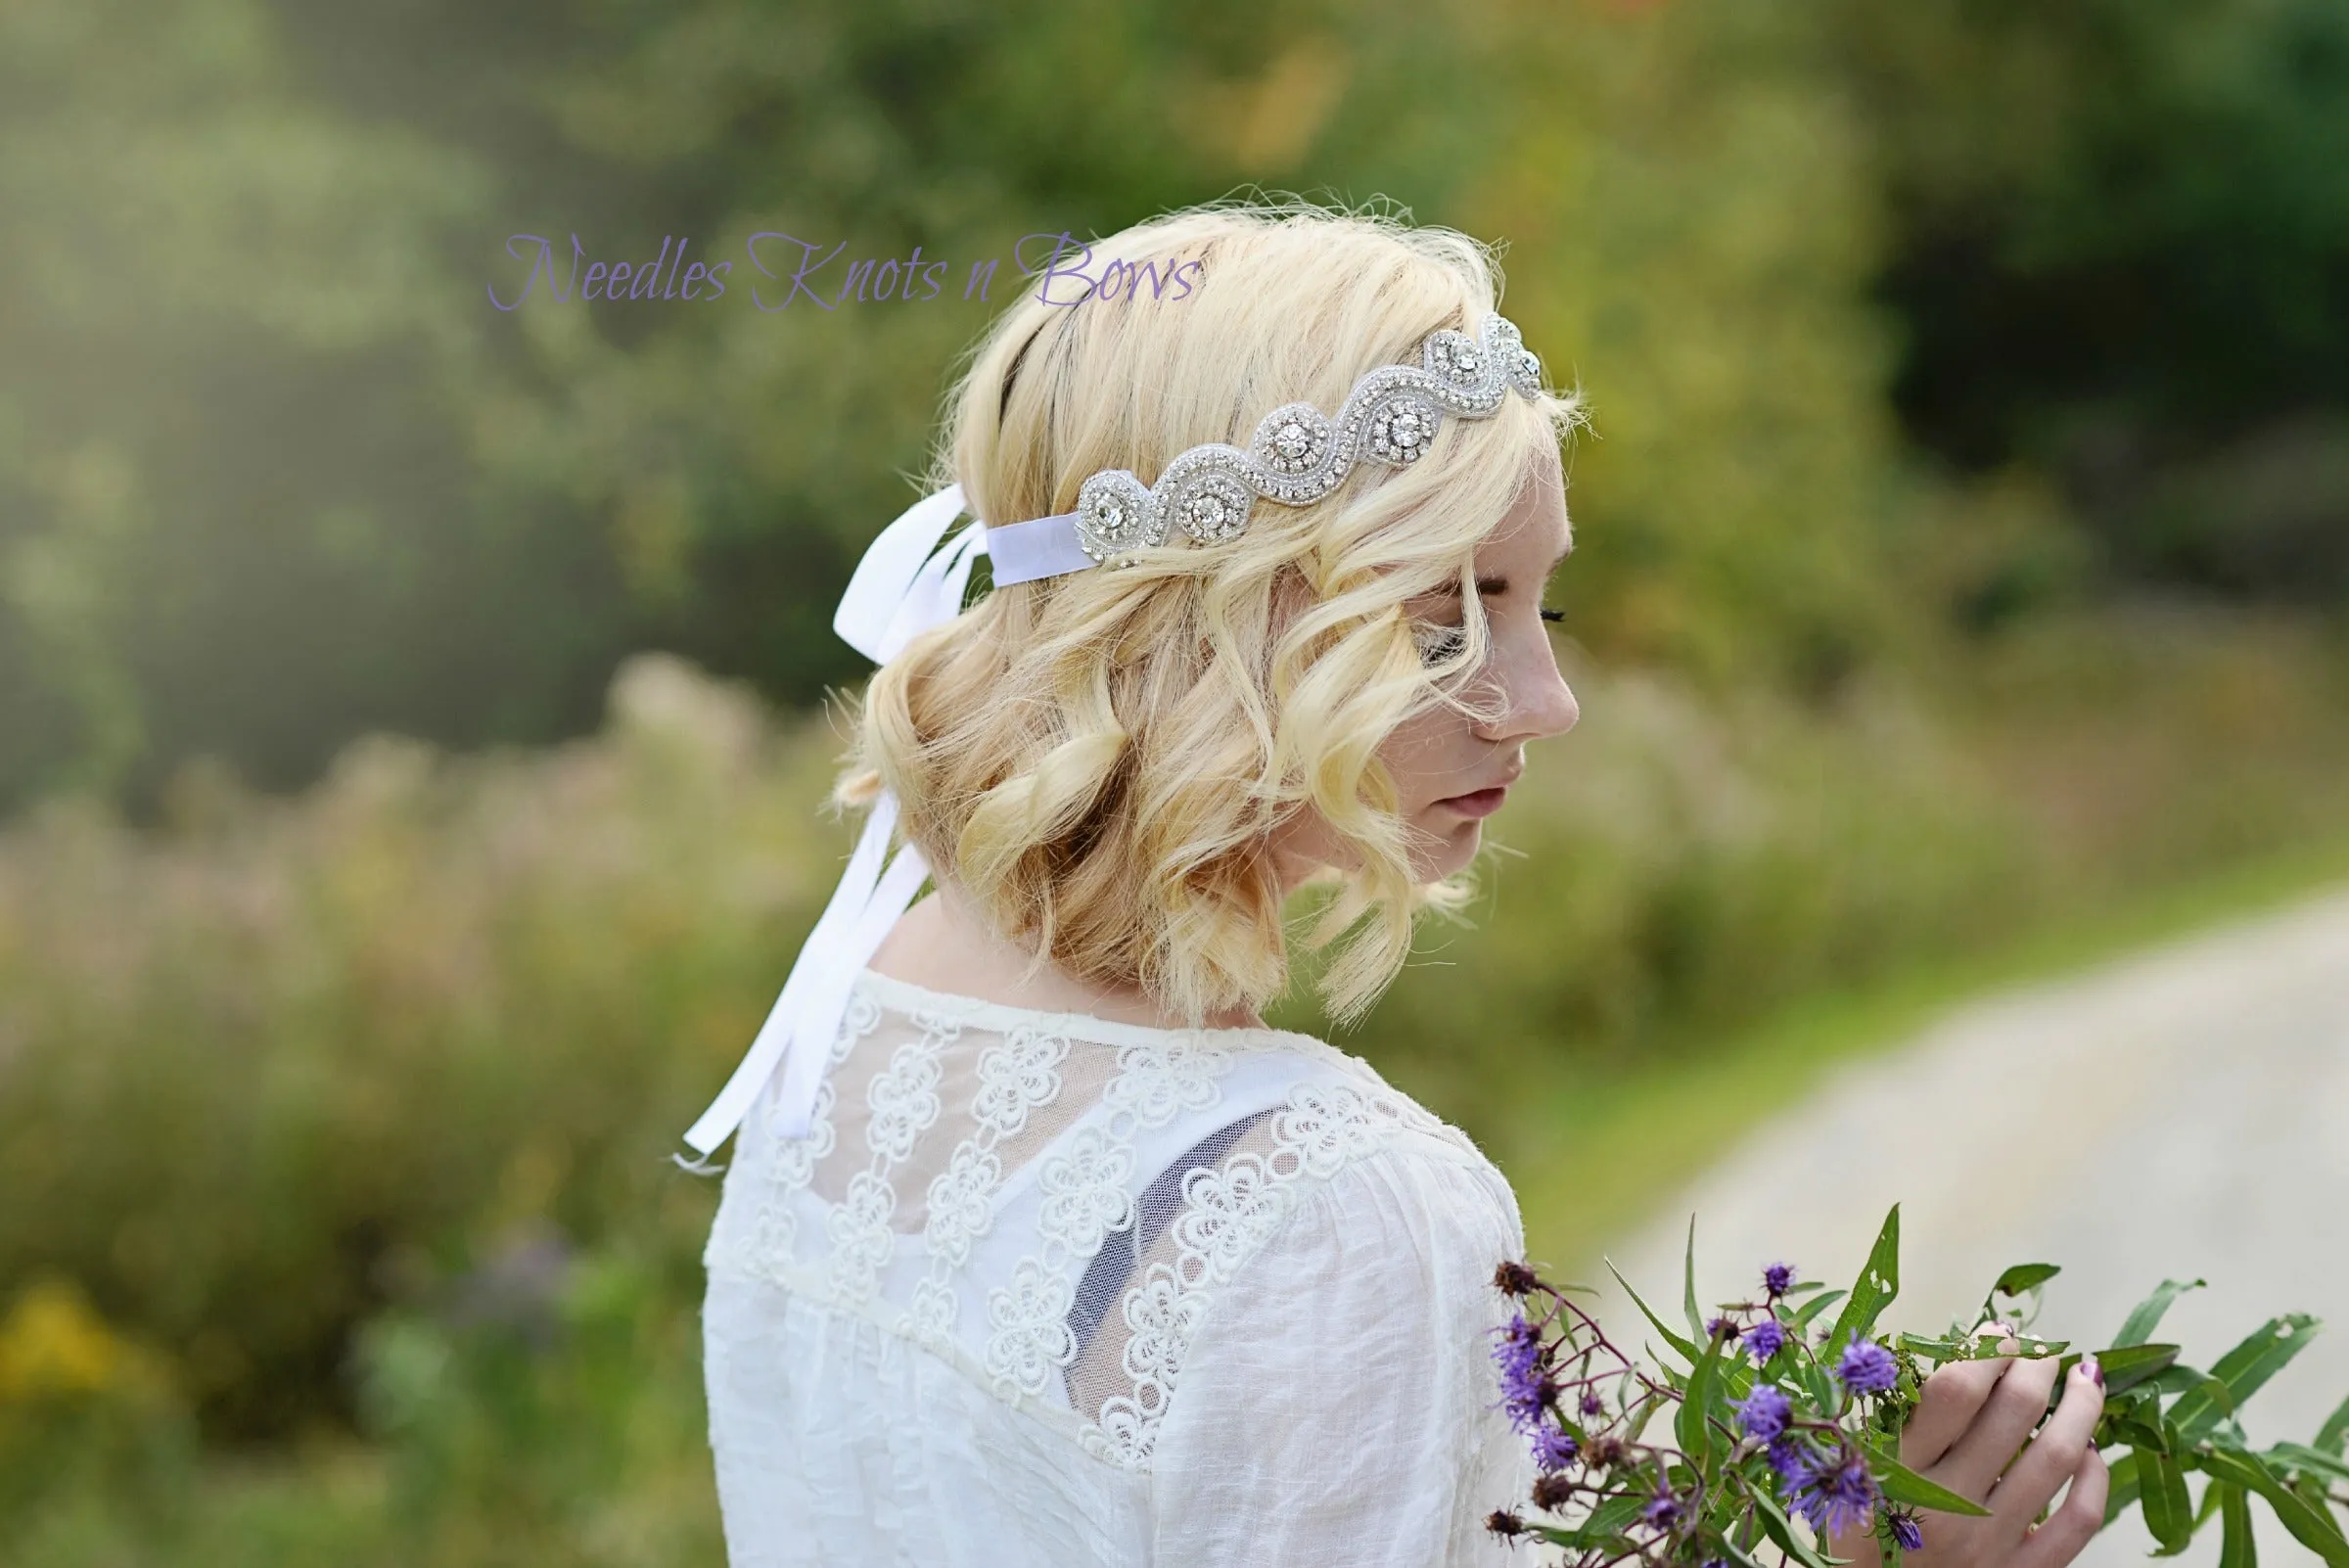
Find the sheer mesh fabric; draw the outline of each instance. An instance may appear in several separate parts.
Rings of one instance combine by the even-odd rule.
[[[1481,1164],[1468,1140],[1389,1087],[1363,1064],[1309,1037],[1274,1031],[1167,1031],[1008,1008],[926,991],[868,973],[859,978],[805,1139],[779,1138],[766,1095],[745,1125],[706,1258],[712,1270],[752,1276],[871,1319],[982,1381],[1000,1400],[1070,1425],[1087,1453],[1126,1471],[1146,1472],[1192,1342],[1220,1291],[1278,1230],[1304,1191],[1397,1138],[1433,1139]]]

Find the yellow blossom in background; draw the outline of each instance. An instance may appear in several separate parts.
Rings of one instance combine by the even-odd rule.
[[[115,1334],[97,1314],[77,1287],[60,1279],[41,1279],[20,1291],[0,1323],[0,1407],[23,1405],[62,1397],[122,1393],[143,1397],[163,1391],[168,1379],[155,1355]]]

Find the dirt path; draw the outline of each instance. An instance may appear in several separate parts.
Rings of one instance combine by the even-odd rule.
[[[1614,1260],[1650,1300],[1678,1301],[1685,1217],[1696,1213],[1700,1300],[1742,1296],[1762,1262],[1784,1256],[1811,1277],[1848,1283],[1891,1202],[1903,1203],[1903,1293],[1890,1319],[1900,1327],[1936,1328],[1979,1300],[2004,1265],[2044,1259],[2066,1269],[2049,1288],[2041,1331],[2099,1344],[2164,1275],[2212,1281],[2174,1307],[2162,1330],[2202,1366],[2272,1314],[2298,1309],[2327,1319],[2327,1330],[2280,1379],[2248,1403],[2243,1422],[2254,1441],[2305,1440],[2349,1388],[2349,892],[2139,956],[2081,977],[1968,1006],[1899,1051],[1847,1071],[1806,1105],[1764,1126],[1670,1207],[1678,1218],[1612,1249]],[[2100,1567],[2141,1560],[2153,1545],[2134,1516],[2105,1533],[2080,1561]],[[2259,1546],[2268,1564],[2317,1562],[2262,1514]],[[2215,1564],[2219,1531],[2212,1525],[2182,1562]],[[1607,1320],[1632,1309],[1610,1299]]]

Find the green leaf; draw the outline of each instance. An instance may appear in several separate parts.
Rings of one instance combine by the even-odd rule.
[[[2310,1446],[2286,1442],[2275,1445],[2262,1455],[2273,1467],[2289,1468],[2300,1473],[2333,1479],[2349,1479],[2349,1465],[2340,1458]]]
[[[1992,1330],[1959,1336],[1928,1337],[1906,1333],[1897,1336],[1901,1348],[1942,1363],[1996,1359],[2006,1354],[2033,1360],[2059,1356],[2066,1366],[2080,1360],[2077,1355],[2065,1355],[2072,1342],[2040,1339],[2027,1334],[2005,1336]],[[2013,1352],[2004,1352],[2000,1347],[2011,1337],[2019,1348]]]
[[[1551,1544],[1579,1551],[1618,1546],[1621,1531],[1596,1530],[1588,1525],[1572,1528],[1538,1525],[1529,1526],[1528,1532]]]
[[[1689,1222],[1684,1259],[1684,1313],[1692,1341],[1706,1337],[1704,1321],[1699,1310],[1696,1296],[1694,1268],[1694,1242],[1696,1220],[1693,1214]]]
[[[1586,1524],[1617,1535],[1635,1520],[1643,1509],[1646,1499],[1635,1496],[1618,1496],[1607,1499],[1594,1508]]]
[[[1776,1501],[1759,1485],[1750,1493],[1765,1532],[1787,1556],[1807,1568],[1829,1568],[1829,1564],[1819,1551],[1804,1542]]]
[[[1716,1336],[1709,1340],[1692,1372],[1687,1390],[1677,1414],[1675,1432],[1680,1447],[1708,1478],[1711,1474],[1712,1431],[1710,1419],[1714,1383],[1727,1339]]]
[[[2219,1568],[2256,1568],[2257,1557],[2248,1498],[2239,1487],[2214,1480],[2211,1490],[2220,1495],[2223,1517],[2222,1545]]]
[[[2151,1451],[2138,1451],[2142,1494],[2142,1508],[2148,1529],[2163,1549],[2161,1556],[2185,1549],[2192,1535],[2192,1507],[2183,1470],[2173,1455]]]
[[[2115,1348],[2096,1353],[2098,1365],[2103,1372],[2107,1416],[2117,1413],[2121,1396],[2157,1375],[2173,1363],[2180,1348],[2174,1345],[2143,1345]],[[2081,1353],[2063,1355],[2056,1381],[2050,1393],[2050,1411],[2059,1403],[2074,1367],[2083,1360]]]
[[[1637,1517],[1646,1501],[1642,1498],[1618,1496],[1601,1502],[1582,1524],[1573,1527],[1534,1526],[1534,1532],[1553,1544],[1579,1549],[1615,1545],[1619,1544],[1624,1532]]]
[[[1797,1330],[1807,1330],[1810,1324],[1829,1306],[1847,1296],[1848,1292],[1842,1289],[1835,1289],[1824,1293],[1804,1304],[1802,1308],[1793,1314],[1791,1321]]]
[[[2148,1339],[2173,1301],[2188,1290],[2204,1287],[2205,1281],[2199,1279],[2184,1282],[2165,1279],[2161,1286],[2148,1298],[2132,1311],[2114,1341],[2115,1346],[2128,1346],[2142,1343]]]
[[[2270,1320],[2227,1353],[2213,1367],[2211,1379],[2226,1391],[2224,1407],[2207,1382],[2182,1396],[2168,1416],[2189,1440],[2207,1431],[2220,1417],[2236,1409],[2272,1376],[2300,1353],[2321,1329],[2321,1322],[2305,1314],[2294,1314]]]
[[[2094,1438],[2098,1448],[2121,1442],[2133,1448],[2174,1452],[2170,1439],[2171,1429],[2161,1416],[2157,1398],[2146,1392],[2126,1400],[2116,1407],[2108,1405]]]
[[[2337,1455],[2344,1452],[2344,1439],[2349,1437],[2349,1399],[2345,1399],[2327,1418],[2317,1434],[2311,1446],[2321,1451]]]
[[[2112,1462],[2109,1467],[2109,1491],[2103,1523],[2108,1527],[2130,1506],[2138,1501],[2141,1490],[2138,1454],[2133,1452]]]
[[[1987,1320],[2004,1315],[1997,1305],[2001,1297],[2013,1302],[2027,1296],[2035,1296],[2046,1282],[2062,1272],[2058,1266],[2042,1263],[2015,1265],[2004,1270],[1994,1284],[1991,1293],[1984,1298],[1980,1315]]]
[[[2159,1374],[2175,1363],[2181,1348],[2174,1344],[2134,1344],[2096,1352],[2097,1362],[2104,1375],[2105,1396],[2108,1403]],[[2078,1357],[2067,1358],[2066,1372]]]
[[[1650,1322],[1674,1349],[1680,1352],[1692,1368],[1698,1359],[1699,1354],[1693,1342],[1671,1329],[1629,1283],[1609,1259],[1607,1267],[1626,1292]]]
[[[2060,1267],[2050,1264],[2036,1263],[2013,1266],[2002,1273],[1994,1287],[1993,1295],[2017,1297],[2028,1291],[2039,1287],[2061,1272]]]
[[[1655,1399],[1649,1399],[1638,1403],[1635,1407],[1636,1411],[1629,1428],[1623,1435],[1626,1442],[1638,1442],[1663,1402]]]
[[[1893,1501],[1965,1516],[1988,1517],[1991,1510],[1924,1477],[1886,1455],[1878,1454],[1874,1467],[1883,1495]]]
[[[1899,1285],[1899,1204],[1895,1204],[1887,1215],[1862,1273],[1828,1336],[1827,1345],[1831,1354],[1856,1335],[1870,1333],[1885,1307],[1897,1296]]]
[[[2149,1380],[2148,1386],[2158,1394],[2183,1394],[2206,1383],[2211,1383],[2222,1397],[2225,1392],[2223,1385],[2218,1385],[2203,1371],[2183,1363],[2178,1363],[2166,1368]]]
[[[2207,1451],[2201,1457],[2202,1467],[2216,1479],[2223,1479],[2261,1496],[2294,1538],[2323,1557],[2331,1568],[2349,1568],[2349,1545],[2328,1513],[2317,1510],[2282,1484],[2253,1455],[2224,1449]]]

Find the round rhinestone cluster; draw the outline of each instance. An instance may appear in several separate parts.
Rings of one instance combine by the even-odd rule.
[[[1404,467],[1418,460],[1427,450],[1441,418],[1440,410],[1419,397],[1404,393],[1379,406],[1371,416],[1369,428],[1369,449],[1372,455],[1390,464]]]

